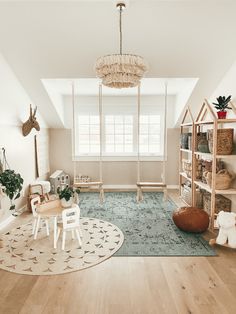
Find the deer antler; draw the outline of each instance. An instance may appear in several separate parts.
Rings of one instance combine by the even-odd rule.
[[[37,105],[34,110],[33,117],[35,117],[37,110]]]

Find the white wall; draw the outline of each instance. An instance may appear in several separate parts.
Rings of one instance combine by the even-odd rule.
[[[65,111],[65,125],[67,129],[50,129],[50,165],[51,171],[58,169],[62,169],[69,173],[73,177],[72,151],[71,140],[72,116],[72,100],[70,96],[64,97]],[[103,161],[103,179],[105,185],[119,186],[121,185],[126,186],[135,185],[137,180],[137,166],[135,161]],[[168,137],[169,141],[168,146],[167,182],[170,185],[178,185],[178,157],[179,131],[176,129],[168,129]],[[152,181],[161,180],[162,166],[161,162],[148,161],[148,162],[141,162],[142,174],[142,179]],[[131,96],[127,97],[123,96],[104,96],[103,101],[103,106],[109,106],[109,104],[117,106],[121,111],[124,110],[123,106],[132,105],[137,110],[137,97]],[[99,169],[98,162],[82,161],[77,164],[77,173],[85,174],[96,180],[99,180]],[[141,101],[141,111],[145,109],[145,105],[149,104],[164,106],[164,96],[142,96]],[[92,105],[94,104],[98,106],[98,97],[89,96],[76,97],[75,103],[86,108],[88,104]],[[168,127],[173,126],[174,116],[174,112],[175,96],[168,96],[168,106],[167,123]]]
[[[11,69],[0,54],[0,136],[0,148],[5,147],[8,161],[11,169],[21,174],[24,180],[24,186],[21,197],[16,202],[16,208],[18,209],[26,204],[27,196],[27,191],[29,183],[36,179],[35,167],[34,134],[40,135],[41,137],[48,136],[48,130],[44,121],[38,111],[37,118],[42,128],[40,133],[33,130],[28,136],[24,137],[21,130],[22,122],[27,120],[29,115],[29,104],[32,103],[26,92],[22,87]],[[9,200],[5,197],[0,203],[0,224],[11,214],[8,209],[9,207]]]
[[[65,129],[50,129],[50,168],[52,172],[58,169],[63,169],[73,177],[72,149],[71,142],[71,130]],[[103,177],[105,185],[135,185],[137,180],[137,169],[136,162],[132,161],[105,161],[103,164]],[[168,129],[168,150],[167,173],[166,172],[167,180],[167,184],[172,185],[178,185],[178,167],[179,135],[179,129]],[[153,162],[141,162],[142,172],[142,179],[149,181],[161,180],[160,176],[162,171],[162,163],[157,161]],[[81,173],[87,175],[96,180],[99,179],[99,167],[98,162],[90,162],[82,161],[77,163],[77,174]]]

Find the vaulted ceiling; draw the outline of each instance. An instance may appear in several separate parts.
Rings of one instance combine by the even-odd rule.
[[[47,93],[40,79],[67,78],[95,78],[94,67],[94,62],[101,55],[118,52],[118,19],[113,0],[83,1],[79,0],[43,1],[19,1],[0,1],[0,50],[32,100],[38,105],[49,126],[54,127],[62,127],[62,122]],[[236,0],[221,0],[177,1],[131,0],[129,8],[124,15],[124,51],[139,54],[148,61],[150,69],[146,77],[189,77],[200,78],[189,100],[193,106],[197,106],[204,97],[209,97],[212,93],[221,79],[236,59]]]

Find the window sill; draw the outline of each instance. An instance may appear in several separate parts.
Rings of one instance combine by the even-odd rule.
[[[103,162],[137,162],[138,160],[137,156],[103,156],[102,159]],[[72,158],[72,161],[87,162],[99,161],[100,160],[99,156],[76,156]],[[164,161],[164,156],[140,156],[139,160],[142,161],[157,161],[161,162]],[[165,161],[167,160],[165,157]]]

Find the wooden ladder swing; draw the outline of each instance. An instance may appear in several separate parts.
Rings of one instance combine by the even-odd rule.
[[[81,182],[77,181],[77,160],[75,160],[75,93],[74,82],[72,85],[72,97],[73,117],[73,124],[72,141],[73,145],[74,165],[74,187],[79,188],[87,188],[89,189],[93,187],[97,188],[99,192],[100,203],[102,204],[104,201],[103,179],[103,173],[102,154],[102,119],[103,115],[102,108],[102,86],[103,85],[99,84],[99,105],[100,137],[100,144],[99,165],[99,181],[83,182]]]
[[[141,100],[140,87],[140,83],[138,86],[138,126],[137,130],[138,148],[137,172],[137,202],[139,202],[143,201],[144,197],[143,196],[143,189],[148,188],[153,188],[164,191],[163,192],[163,198],[165,202],[167,199],[167,193],[166,174],[166,170],[167,148],[167,82],[165,85],[165,89],[164,120],[164,154],[162,164],[162,181],[160,182],[149,182],[141,181],[140,162],[140,150],[139,146],[140,140],[140,118]]]

